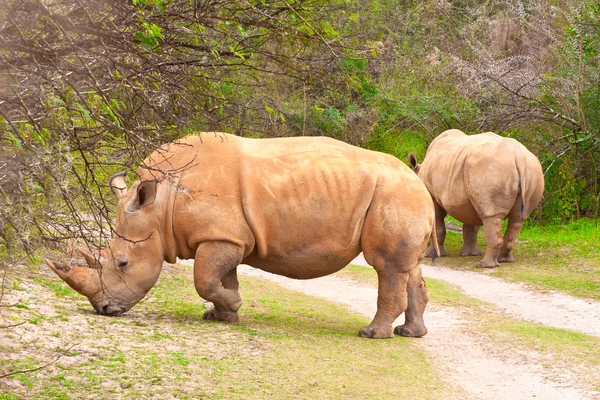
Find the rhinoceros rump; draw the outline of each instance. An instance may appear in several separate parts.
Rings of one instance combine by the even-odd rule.
[[[497,267],[500,262],[511,262],[515,260],[512,250],[525,220],[540,201],[544,188],[544,178],[541,165],[537,158],[515,139],[505,138],[490,132],[481,134],[468,136],[461,131],[453,129],[444,132],[434,139],[428,149],[422,165],[418,164],[414,154],[409,155],[409,161],[430,192],[436,204],[436,223],[437,237],[442,255],[446,255],[443,246],[446,233],[444,217],[449,214],[463,223],[463,247],[459,255],[468,256],[477,256],[484,253],[477,245],[478,228],[483,225],[487,250],[484,257],[479,263],[479,267]],[[501,228],[502,220],[508,217],[508,224],[503,238]],[[430,255],[431,247],[425,254]]]
[[[428,300],[428,292],[418,266],[435,223],[433,202],[424,185],[410,169],[394,157],[358,148],[329,138],[315,137],[268,139],[247,139],[221,133],[204,133],[200,136],[190,136],[157,149],[137,171],[139,179],[128,189],[123,176],[112,177],[110,186],[119,199],[114,236],[108,247],[96,254],[81,250],[90,268],[70,268],[60,263],[48,261],[53,270],[73,288],[88,298],[99,314],[116,315],[125,312],[143,298],[157,280],[164,260],[173,263],[177,258],[194,259],[194,284],[200,296],[214,303],[214,308],[203,315],[207,320],[237,321],[242,302],[238,292],[237,267],[241,262],[272,273],[299,279],[309,279],[334,273],[345,266],[362,251],[377,273],[379,281],[378,309],[373,321],[359,332],[361,337],[384,338],[393,337],[392,322],[406,310],[406,324],[396,328],[396,333],[406,336],[423,336],[427,331],[423,322],[423,313]]]

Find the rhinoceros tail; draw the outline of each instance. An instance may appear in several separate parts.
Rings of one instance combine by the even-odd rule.
[[[517,171],[519,176],[520,184],[520,191],[522,202],[520,209],[520,215],[521,219],[525,219],[527,206],[526,205],[526,197],[527,193],[526,188],[526,180],[527,176],[526,171],[526,164],[525,160],[523,156],[517,157],[516,164]]]
[[[432,263],[435,263],[436,258],[440,257],[441,254],[437,238],[436,219],[434,211],[434,216],[432,228],[432,232],[431,236],[433,249],[434,250],[431,259],[432,257]]]

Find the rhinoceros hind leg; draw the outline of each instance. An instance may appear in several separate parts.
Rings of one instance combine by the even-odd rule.
[[[397,326],[394,331],[395,334],[407,337],[421,337],[427,334],[427,329],[424,324],[423,316],[429,297],[427,287],[422,275],[421,268],[418,266],[409,272],[409,279],[407,288],[408,298],[408,305],[405,314],[405,324]]]
[[[502,263],[507,262],[514,262],[515,258],[512,252],[518,236],[521,230],[523,225],[523,221],[518,217],[510,217],[504,236],[502,249],[501,248],[498,260]]]
[[[373,320],[368,326],[364,327],[359,330],[359,336],[365,338],[381,339],[394,337],[394,332],[392,326],[393,321],[406,310],[408,301],[407,294],[407,286],[409,277],[409,273],[405,272],[400,272],[396,266],[388,262],[382,269],[375,267],[378,274],[378,292],[377,311]]]
[[[475,225],[463,224],[463,246],[460,252],[460,256],[479,256],[483,254],[483,250],[478,246],[477,241],[478,233],[480,227]]]
[[[366,217],[361,236],[361,247],[366,260],[377,272],[378,286],[377,311],[371,323],[359,331],[359,336],[370,338],[391,338],[395,335],[391,324],[411,305],[411,315],[418,314],[412,319],[416,322],[422,321],[423,302],[409,305],[408,289],[411,273],[415,275],[415,283],[420,272],[414,271],[422,259],[432,227],[432,211],[429,205],[429,196],[416,181],[415,192],[409,196],[398,196],[398,188],[407,183],[403,181],[393,185],[391,180],[377,188]],[[416,299],[423,292],[416,291]],[[408,216],[406,209],[411,211]]]
[[[501,232],[502,218],[483,218],[484,228],[484,235],[487,248],[484,258],[478,263],[478,267],[485,268],[493,268],[499,266],[498,257],[501,248],[503,244],[502,231]]]

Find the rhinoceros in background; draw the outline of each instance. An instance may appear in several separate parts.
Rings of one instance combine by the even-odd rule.
[[[515,139],[505,138],[490,132],[469,136],[459,130],[453,129],[444,132],[434,139],[428,149],[423,163],[419,165],[413,152],[408,156],[413,169],[423,181],[434,199],[436,210],[436,225],[437,237],[442,256],[446,254],[443,245],[446,233],[444,217],[448,214],[463,223],[463,246],[459,255],[468,256],[477,256],[483,253],[476,243],[479,227],[483,225],[487,250],[484,257],[479,263],[478,267],[497,267],[500,262],[511,262],[515,260],[512,250],[525,220],[540,201],[544,190],[544,177],[540,162],[530,151]],[[508,224],[503,238],[501,229],[502,221],[508,217]],[[426,256],[430,255],[431,247],[426,251]]]
[[[164,259],[173,264],[177,258],[194,260],[194,284],[199,295],[215,305],[202,316],[209,320],[236,321],[242,301],[238,292],[237,266],[242,263],[276,274],[299,279],[309,279],[334,273],[345,266],[362,251],[367,261],[377,271],[379,284],[376,315],[370,325],[359,330],[359,336],[385,339],[396,334],[419,337],[427,333],[422,317],[429,297],[419,264],[435,223],[433,202],[424,185],[408,167],[392,156],[362,149],[325,137],[249,139],[221,133],[204,133],[200,136],[190,136],[157,149],[137,171],[139,179],[128,189],[123,176],[112,177],[110,186],[119,199],[114,236],[108,247],[96,254],[80,249],[90,267],[69,267],[64,264],[47,260],[50,267],[73,288],[87,297],[99,314],[118,315],[128,310],[145,296],[158,279]],[[406,323],[392,331],[392,323],[402,312],[406,312]]]

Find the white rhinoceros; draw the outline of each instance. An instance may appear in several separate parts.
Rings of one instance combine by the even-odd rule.
[[[362,251],[367,261],[377,271],[379,282],[377,312],[371,324],[359,331],[361,337],[384,338],[393,337],[392,323],[401,313],[406,312],[406,323],[395,330],[396,334],[419,337],[427,333],[422,316],[429,298],[419,265],[435,223],[433,202],[424,185],[408,167],[392,156],[362,149],[325,137],[249,139],[221,133],[204,133],[200,136],[190,136],[157,149],[137,171],[139,179],[128,189],[123,175],[112,177],[110,186],[119,199],[114,236],[108,247],[96,254],[81,250],[90,267],[69,267],[64,264],[47,260],[51,268],[73,288],[87,297],[99,314],[117,315],[128,310],[145,296],[158,279],[164,259],[173,264],[177,258],[194,260],[194,284],[199,295],[215,305],[203,315],[208,320],[236,321],[242,301],[238,292],[237,266],[242,263],[276,274],[299,279],[310,279],[334,273],[345,266]]]
[[[540,162],[530,151],[515,139],[505,138],[490,132],[469,136],[459,130],[453,129],[444,132],[434,139],[428,149],[423,163],[419,165],[413,152],[409,156],[409,160],[414,170],[425,184],[434,199],[436,210],[436,230],[441,256],[445,255],[444,245],[446,230],[443,219],[448,214],[463,223],[463,246],[459,255],[468,256],[477,256],[483,253],[476,243],[479,227],[483,225],[487,250],[484,257],[479,263],[478,267],[497,267],[500,262],[511,262],[515,260],[512,250],[524,222],[534,208],[538,205],[544,190],[544,176]],[[502,221],[508,217],[508,224],[503,238],[501,229]],[[431,247],[426,251],[426,256],[431,256]]]

